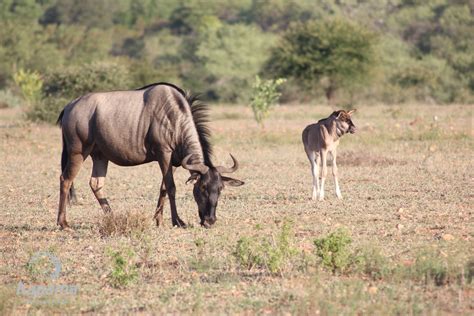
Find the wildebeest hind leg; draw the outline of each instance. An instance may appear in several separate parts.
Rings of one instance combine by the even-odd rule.
[[[57,223],[63,229],[68,228],[69,226],[66,220],[66,205],[68,200],[68,196],[72,184],[74,179],[79,171],[84,159],[83,154],[72,154],[69,158],[66,166],[60,177],[60,196]]]
[[[92,173],[89,184],[96,198],[105,213],[111,212],[110,206],[106,198],[104,187],[108,164],[108,160],[102,158],[94,155],[93,157],[91,154],[93,162],[93,168]]]
[[[155,218],[157,227],[162,226],[163,222],[163,209],[165,201],[166,193],[167,193],[165,184],[164,179],[163,179],[162,183],[161,183],[159,196],[157,206],[154,217]]]

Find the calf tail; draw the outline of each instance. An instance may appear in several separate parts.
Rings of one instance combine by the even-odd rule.
[[[61,170],[62,174],[63,174],[67,166],[69,158],[66,141],[63,133],[62,136],[62,145],[61,166]],[[69,204],[77,202],[77,199],[75,191],[73,184],[71,184],[71,185],[68,196],[68,200]],[[62,122],[62,118],[64,113],[64,109],[60,114],[57,121],[57,125],[61,126]]]

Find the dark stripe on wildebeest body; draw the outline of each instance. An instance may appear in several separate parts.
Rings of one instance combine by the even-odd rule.
[[[234,186],[243,185],[242,181],[222,176],[221,173],[230,173],[237,170],[238,164],[233,156],[234,166],[230,168],[212,165],[212,147],[210,141],[210,132],[207,126],[208,118],[207,106],[199,101],[196,95],[191,95],[173,84],[161,82],[148,85],[136,90],[91,93],[76,99],[66,106],[59,116],[58,122],[62,130],[63,142],[61,186],[58,216],[58,224],[63,228],[68,227],[66,219],[66,207],[67,195],[84,159],[90,155],[93,161],[93,168],[90,184],[99,203],[106,212],[110,210],[103,188],[109,161],[125,166],[132,166],[155,161],[159,162],[163,177],[155,217],[160,225],[165,190],[169,197],[173,225],[186,226],[178,216],[175,201],[175,187],[172,168],[182,166],[190,172],[189,181],[194,181],[194,197],[197,202],[201,224],[208,227],[216,221],[215,212],[219,195],[225,183]]]

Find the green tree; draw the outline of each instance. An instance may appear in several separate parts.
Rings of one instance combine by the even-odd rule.
[[[265,34],[256,26],[240,24],[228,25],[224,25],[220,24],[212,24],[203,35],[197,50],[196,55],[204,64],[205,68],[214,79],[212,84],[214,87],[216,95],[222,100],[231,102],[248,100],[252,82],[264,64],[269,55],[272,46],[274,42],[274,37]]]
[[[285,33],[280,42],[272,51],[272,55],[268,62],[268,67],[276,76],[287,77],[292,77],[302,82],[308,90],[313,89],[315,85],[323,85],[325,94],[329,102],[333,102],[338,89],[363,83],[369,79],[369,73],[375,63],[375,49],[376,37],[374,33],[359,25],[342,19],[330,19],[322,21],[296,24]]]

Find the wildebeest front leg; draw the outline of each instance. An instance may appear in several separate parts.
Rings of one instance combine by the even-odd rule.
[[[320,151],[321,161],[321,170],[322,168],[321,177],[321,183],[319,195],[319,199],[320,201],[324,200],[324,187],[327,174],[327,150],[322,150]]]
[[[167,193],[165,184],[164,179],[163,179],[162,183],[161,183],[159,196],[157,206],[154,217],[155,221],[156,219],[156,224],[159,228],[163,223],[163,209],[165,201],[166,193]]]
[[[108,164],[108,160],[102,159],[92,155],[93,164],[93,168],[92,173],[89,184],[95,196],[101,207],[105,213],[111,212],[111,208],[106,198],[104,187]]]
[[[337,150],[335,148],[332,152],[333,159],[332,164],[332,172],[334,179],[335,185],[335,189],[337,198],[342,199],[342,195],[340,189],[338,181],[338,169],[336,161],[337,154]]]
[[[57,223],[63,229],[70,228],[66,220],[66,206],[68,199],[69,192],[74,179],[79,171],[82,164],[84,160],[83,154],[73,154],[68,157],[68,161],[64,171],[63,172],[60,177],[60,196]]]
[[[186,228],[186,224],[179,218],[177,211],[175,199],[175,195],[176,189],[173,177],[173,169],[171,165],[171,154],[165,155],[160,163],[160,165],[163,175],[165,185],[167,193],[169,198],[171,211],[172,225],[175,226]]]

